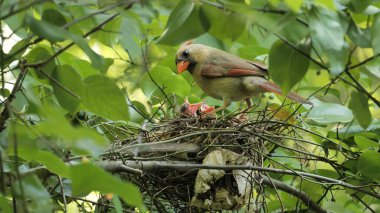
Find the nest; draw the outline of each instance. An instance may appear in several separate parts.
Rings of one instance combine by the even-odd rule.
[[[258,208],[262,202],[262,174],[251,170],[238,169],[237,166],[263,166],[263,163],[275,148],[283,144],[282,135],[295,136],[294,132],[287,122],[277,120],[270,111],[264,110],[252,113],[247,119],[234,115],[218,118],[180,118],[163,121],[158,124],[152,124],[144,123],[140,128],[123,127],[118,130],[108,129],[116,134],[118,139],[112,145],[107,154],[103,156],[103,160],[109,166],[115,166],[114,171],[125,171],[128,167],[132,172],[123,173],[123,177],[138,186],[143,194],[147,207],[153,211],[164,212],[190,212],[202,212],[206,209],[211,210],[228,210],[245,208],[248,212]],[[135,169],[144,171],[133,174]],[[222,168],[218,170],[212,167]]]

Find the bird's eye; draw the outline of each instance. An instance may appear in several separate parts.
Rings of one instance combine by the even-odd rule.
[[[182,54],[184,58],[185,56],[185,58],[189,57],[189,53],[190,54],[188,49],[184,50]]]

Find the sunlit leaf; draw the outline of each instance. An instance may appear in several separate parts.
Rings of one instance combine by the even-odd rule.
[[[352,0],[350,1],[356,13],[357,12],[361,12],[367,8],[370,4],[376,1],[377,0],[359,0],[361,1],[356,0]]]
[[[285,2],[290,9],[294,12],[298,12],[301,8],[301,7],[303,4],[303,0],[285,0]]]
[[[367,149],[378,150],[380,144],[379,143],[369,139],[366,137],[358,135],[357,134],[354,138],[354,140],[358,147],[360,151],[366,150]]]
[[[66,52],[64,53],[63,53],[58,57],[60,61],[62,64],[66,64],[70,66],[75,69],[75,70],[81,77],[83,79],[92,75],[97,75],[101,74],[101,71],[92,66],[91,62],[81,59],[74,55]]]
[[[119,34],[121,34],[120,30],[121,24],[121,18],[119,17],[116,18],[106,24],[102,29],[102,31],[99,31],[96,35],[100,42],[101,42],[105,45],[111,47],[117,43],[119,36]]]
[[[297,120],[295,120],[295,115],[287,108],[281,106],[281,105],[276,104],[272,104],[268,106],[268,109],[272,112],[274,117],[278,119],[283,121],[287,121],[291,123],[293,123]]]
[[[11,206],[8,200],[2,195],[0,195],[0,211],[5,212],[11,212],[13,211]]]

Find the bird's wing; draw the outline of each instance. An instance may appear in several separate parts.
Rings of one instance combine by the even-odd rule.
[[[267,67],[264,63],[248,61],[240,58],[231,54],[223,52],[219,52],[216,56],[210,56],[208,63],[201,65],[201,75],[205,77],[231,77],[252,76],[260,76],[264,77],[267,76]]]

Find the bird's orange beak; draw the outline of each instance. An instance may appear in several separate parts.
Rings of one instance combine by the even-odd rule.
[[[189,61],[179,61],[181,62],[177,63],[177,67],[178,73],[181,73],[185,71],[185,69],[186,71],[190,63]]]

